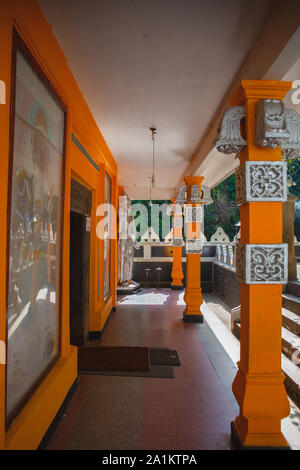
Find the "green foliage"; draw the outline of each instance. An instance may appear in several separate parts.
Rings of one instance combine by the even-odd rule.
[[[218,227],[221,226],[232,241],[238,230],[235,225],[240,219],[239,209],[236,205],[235,198],[235,175],[233,174],[217,186],[210,191],[214,202],[204,208],[204,231],[207,238],[209,240]]]
[[[151,225],[151,207],[148,200],[132,200],[131,203],[132,205],[137,204],[143,204],[147,209],[148,216],[148,220],[147,221],[143,221],[145,226],[150,227]],[[153,227],[155,231],[159,237],[161,241],[163,241],[162,218],[163,220],[162,213],[160,213],[159,216],[158,224],[159,228],[159,233],[157,233],[157,230],[155,226]],[[163,205],[161,204],[168,205],[173,203],[169,200],[153,200],[152,203],[154,205]],[[136,222],[136,227],[139,232],[140,228],[140,223],[142,223],[137,220],[141,221],[141,215],[137,212],[134,217]],[[172,226],[172,217],[169,217],[165,220],[169,220],[170,226],[170,230]],[[140,241],[141,237],[138,237],[137,241]],[[157,224],[157,221],[154,222]]]
[[[300,163],[299,159],[297,160],[290,160],[286,163],[288,163],[288,175],[292,177],[293,182],[293,186],[290,187],[289,190],[292,193],[298,196],[298,200],[300,196]],[[298,240],[300,239],[300,206],[299,201],[296,201],[295,208],[295,217],[294,228],[295,234]]]

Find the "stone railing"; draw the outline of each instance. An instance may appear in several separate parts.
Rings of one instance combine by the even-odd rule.
[[[233,270],[235,270],[235,243],[225,243],[223,244],[218,244],[216,245],[216,249],[215,262],[225,266]]]

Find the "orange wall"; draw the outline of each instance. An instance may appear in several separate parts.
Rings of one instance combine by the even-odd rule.
[[[99,240],[100,258],[100,265],[98,266],[96,227],[96,206],[104,202],[104,174],[106,170],[112,179],[112,200],[117,204],[118,187],[117,182],[117,165],[99,129],[67,64],[66,59],[40,9],[37,0],[2,0],[0,20],[0,79],[6,83],[6,104],[0,104],[0,193],[1,203],[0,212],[2,225],[0,235],[0,340],[6,341],[6,267],[7,201],[7,194],[9,146],[10,92],[12,41],[13,26],[16,28],[67,107],[66,163],[63,249],[63,266],[61,357],[31,398],[9,429],[5,433],[5,366],[0,364],[0,449],[10,448],[32,449],[36,448],[59,408],[67,392],[77,375],[76,348],[70,347],[69,338],[69,236],[70,180],[71,176],[91,189],[93,194],[91,225],[90,291],[90,311],[89,322],[91,331],[98,331],[102,329],[111,309],[116,303],[115,291],[117,280],[116,264],[117,248],[116,241],[111,241],[111,294],[105,303],[103,296],[103,241]],[[71,140],[72,132],[100,168],[99,173]],[[98,274],[100,285],[100,292],[98,297]]]

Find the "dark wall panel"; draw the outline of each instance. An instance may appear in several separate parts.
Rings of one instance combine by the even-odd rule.
[[[240,305],[240,283],[236,277],[236,273],[226,268],[214,263],[213,266],[213,292],[225,302],[228,306],[232,308]]]

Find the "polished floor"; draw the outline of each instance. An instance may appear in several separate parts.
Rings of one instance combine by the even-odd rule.
[[[166,289],[152,290],[145,289],[134,296],[123,296],[119,298],[117,311],[113,313],[106,327],[101,341],[102,345],[165,347],[176,349],[181,361],[181,367],[174,367],[174,378],[170,379],[108,376],[79,376],[78,387],[71,399],[65,413],[48,445],[47,449],[111,449],[161,449],[165,450],[210,449],[231,449],[230,424],[237,414],[237,406],[231,390],[231,384],[237,367],[220,344],[207,322],[200,324],[183,323],[182,318],[184,307],[182,292]]]

